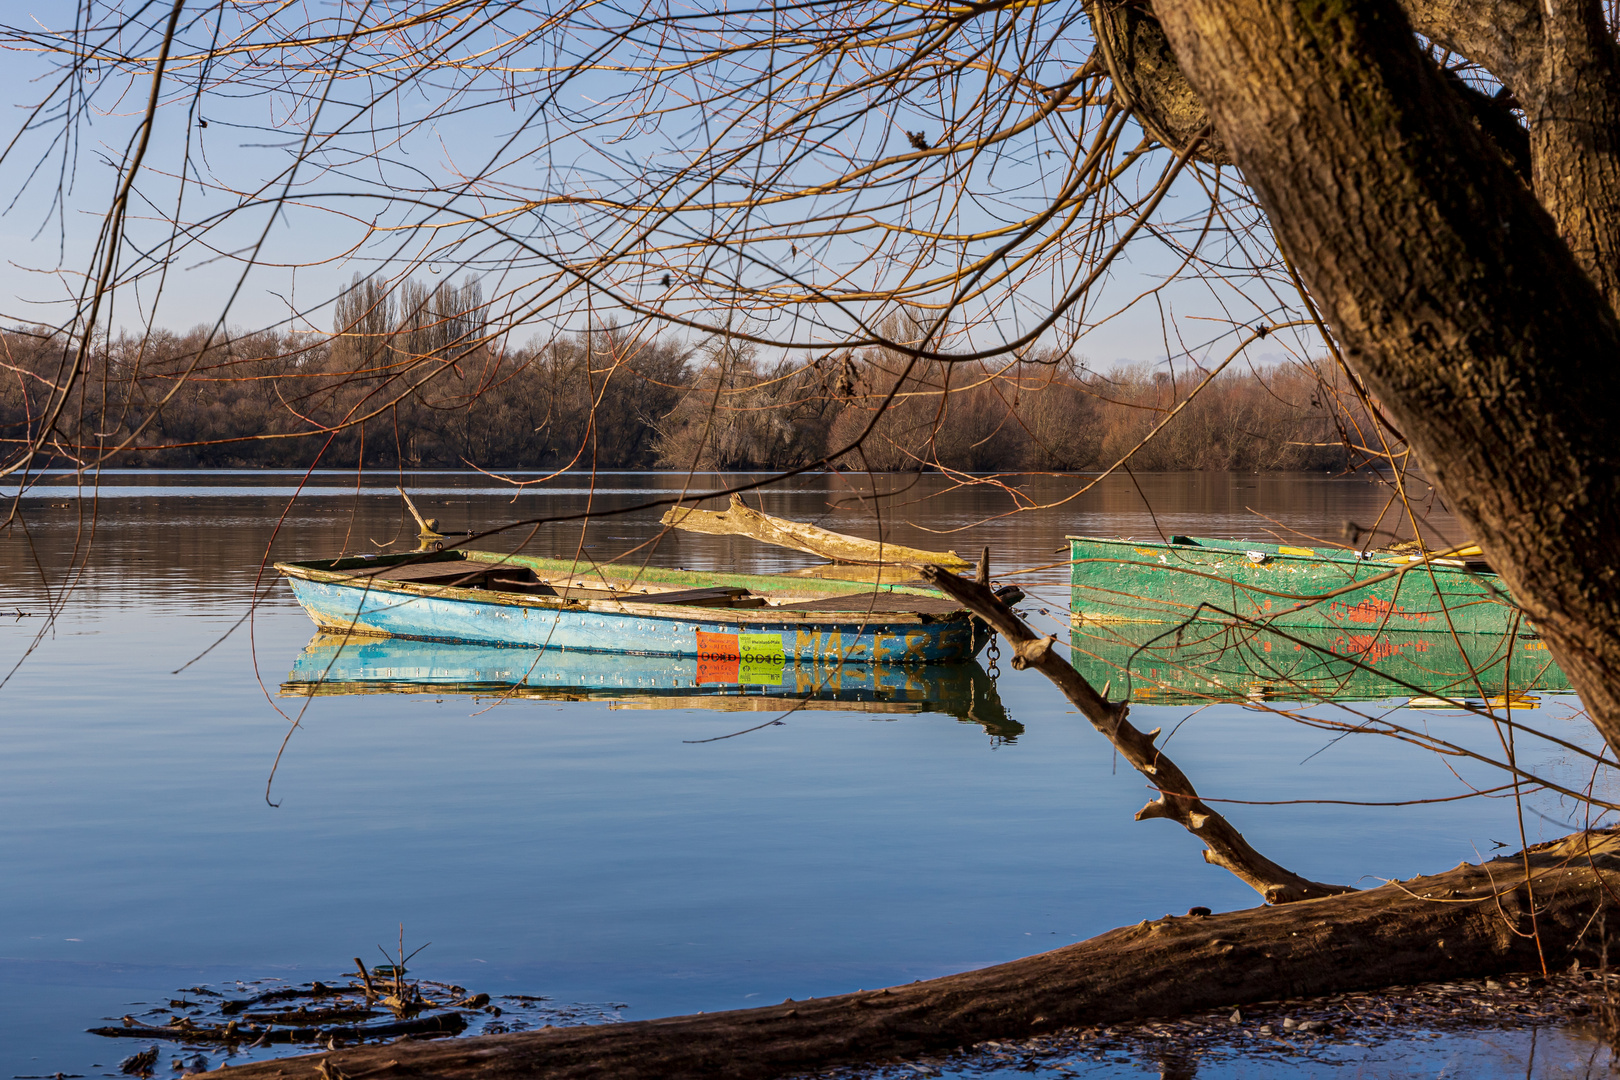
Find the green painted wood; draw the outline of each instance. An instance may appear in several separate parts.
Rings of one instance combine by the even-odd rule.
[[[1175,705],[1230,701],[1380,701],[1394,698],[1513,699],[1515,708],[1535,706],[1526,696],[1535,692],[1568,694],[1574,692],[1542,641],[1532,636],[1395,631],[1362,632],[1333,628],[1259,629],[1229,622],[1197,621],[1181,626],[1118,623],[1078,622],[1071,631],[1071,663],[1096,687],[1111,683],[1110,698],[1144,704]]]
[[[1262,620],[1279,627],[1335,627],[1359,632],[1452,630],[1465,633],[1503,634],[1529,631],[1498,576],[1461,560],[1415,563],[1402,556],[1198,538],[1184,544],[1071,537],[1071,609],[1077,617],[1098,622],[1174,623],[1192,619]]]

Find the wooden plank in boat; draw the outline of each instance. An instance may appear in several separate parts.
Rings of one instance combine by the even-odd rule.
[[[384,580],[436,585],[453,585],[464,582],[466,588],[481,583],[494,571],[489,566],[457,561],[458,562],[410,563],[385,568],[375,572],[358,572],[356,576]]]
[[[943,615],[963,610],[960,604],[948,598],[886,592],[845,595],[778,605],[773,610],[786,610],[873,613],[905,613]]]
[[[715,587],[643,594],[626,594],[619,598],[638,603],[664,605],[704,606],[730,606],[732,602],[749,597],[749,590],[740,587],[723,586]]]

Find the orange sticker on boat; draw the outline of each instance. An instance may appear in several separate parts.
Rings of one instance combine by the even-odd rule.
[[[735,633],[725,633],[705,632],[700,630],[696,631],[697,653],[700,659],[708,657],[722,657],[740,659],[742,655],[739,645],[739,635]]]
[[[739,672],[741,661],[736,657],[726,657],[708,656],[697,659],[696,681],[699,685],[708,683],[735,684],[740,683]]]

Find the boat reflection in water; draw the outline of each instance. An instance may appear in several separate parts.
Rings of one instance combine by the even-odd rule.
[[[554,701],[607,701],[615,708],[732,711],[778,711],[793,708],[880,713],[944,713],[983,727],[992,736],[1012,742],[1025,728],[1008,716],[991,678],[977,661],[934,665],[884,665],[798,661],[791,658],[671,657],[520,648],[317,633],[306,646],[280,690],[283,697],[393,693],[467,694],[476,697],[508,697]]]
[[[1574,693],[1568,680],[1552,660],[1544,642],[1535,636],[1320,628],[1268,629],[1222,621],[1194,621],[1181,626],[1108,623],[1076,620],[1071,630],[1072,662],[1096,686],[1112,681],[1111,697],[1146,704],[1197,704],[1215,701],[1376,701],[1407,697],[1409,707],[1446,708],[1461,700],[1534,708],[1531,692]]]

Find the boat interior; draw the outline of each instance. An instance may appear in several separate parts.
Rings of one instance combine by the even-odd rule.
[[[539,574],[526,566],[455,560],[406,563],[357,574],[377,580],[464,589],[498,591],[579,601],[614,600],[646,604],[738,609],[773,608],[782,610],[944,615],[962,610],[960,604],[945,597],[902,592],[880,591],[806,597],[804,578],[785,579],[783,595],[761,595],[739,586],[686,587],[659,583],[623,584],[601,574]]]

